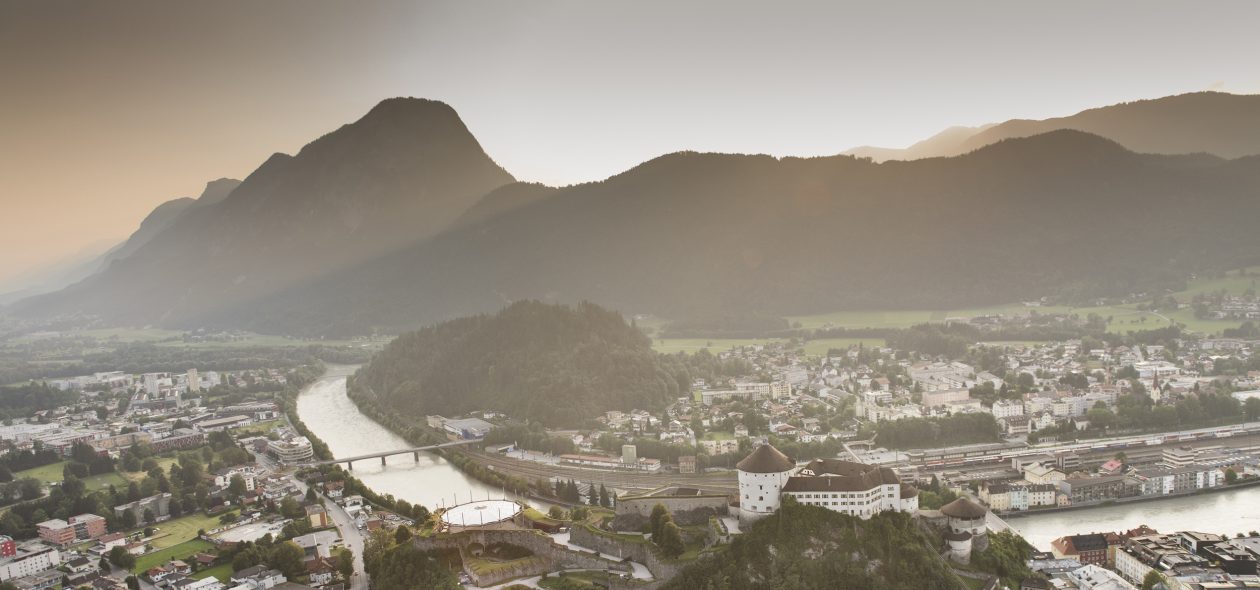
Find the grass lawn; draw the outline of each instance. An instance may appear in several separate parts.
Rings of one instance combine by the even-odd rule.
[[[264,435],[278,427],[284,424],[282,419],[273,420],[254,423],[249,425],[231,429],[232,434],[237,436],[248,435]]]
[[[155,527],[159,529],[158,536],[151,543],[155,548],[160,549],[181,545],[197,538],[198,531],[202,529],[211,529],[220,526],[219,516],[208,516],[198,513],[159,523]]]
[[[227,584],[233,572],[232,563],[225,563],[205,569],[199,571],[193,574],[191,578],[198,579],[202,579],[208,577],[214,577]]]
[[[68,460],[14,473],[16,478],[34,478],[45,484],[60,483],[63,479],[63,469]],[[92,490],[102,489],[112,485],[126,488],[128,481],[122,474],[114,472],[104,474],[88,476],[82,480],[86,485],[87,489]]]
[[[538,584],[540,588],[549,589],[558,588],[561,579],[579,583],[581,587],[598,588],[607,588],[609,582],[607,573],[603,572],[587,572],[578,572],[566,573],[563,577],[550,575],[547,578],[540,580]]]
[[[724,432],[710,431],[705,433],[702,439],[707,440],[719,441],[722,440],[731,440],[735,438],[733,434]]]
[[[192,555],[199,552],[207,551],[215,547],[212,543],[199,539],[194,539],[154,551],[138,557],[133,573],[140,574],[149,569],[164,564],[173,559],[185,560]]]

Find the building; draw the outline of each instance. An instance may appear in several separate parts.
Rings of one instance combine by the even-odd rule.
[[[1066,478],[1066,474],[1061,470],[1053,466],[1049,466],[1042,463],[1032,463],[1023,468],[1025,482],[1026,481],[1032,484],[1057,484]]]
[[[1104,566],[1108,565],[1108,541],[1104,534],[1090,534],[1066,536],[1054,540],[1051,544],[1053,554],[1058,558],[1069,559],[1074,559],[1084,564],[1093,564]]]
[[[309,439],[303,436],[295,436],[285,439],[268,441],[268,451],[281,462],[287,464],[293,464],[311,461],[314,456],[313,447]]]
[[[105,518],[92,514],[82,514],[72,517],[68,520],[52,519],[37,524],[37,532],[42,541],[62,547],[81,541],[94,539],[103,536],[107,532]]]
[[[39,538],[48,543],[59,546],[64,547],[74,543],[76,534],[73,525],[64,520],[58,519],[52,519],[37,524],[37,530]]]
[[[494,428],[493,424],[477,418],[469,418],[465,419],[448,419],[443,421],[442,428],[447,432],[448,436],[458,439],[478,439],[483,438]]]
[[[1107,476],[1063,479],[1059,484],[1060,489],[1073,505],[1084,503],[1101,502],[1136,495],[1138,491],[1126,475]]]
[[[796,464],[770,444],[760,446],[737,465],[739,486],[740,518],[746,521],[756,520],[777,510],[783,497],[790,497],[801,504],[821,506],[831,510],[865,518],[886,510],[912,512],[918,509],[918,491],[912,486],[902,484],[896,472],[889,468],[833,459],[818,459],[798,468]]]
[[[17,546],[14,555],[0,559],[0,582],[7,581],[33,575],[61,565],[61,553],[57,548],[35,541],[31,541]]]
[[[305,511],[312,527],[316,529],[328,527],[332,525],[332,521],[325,507],[320,504],[312,504],[305,507]]]
[[[678,469],[680,474],[693,474],[697,473],[697,459],[695,455],[687,455],[685,456],[680,456],[678,460]]]
[[[1066,573],[1066,578],[1079,590],[1137,590],[1137,587],[1124,580],[1120,575],[1097,565],[1090,564]]]
[[[156,453],[164,453],[169,451],[182,450],[199,447],[203,446],[206,442],[206,433],[182,428],[177,430],[173,431],[172,435],[167,437],[153,440],[150,444],[153,449]]]
[[[918,491],[913,486],[902,484],[896,472],[889,468],[835,459],[816,459],[796,471],[783,487],[783,493],[803,504],[822,506],[832,510],[864,518],[868,518],[882,511],[914,512],[918,507]]]
[[[959,498],[940,508],[940,513],[945,519],[945,531],[944,536],[948,549],[948,555],[951,560],[961,563],[969,563],[970,557],[973,551],[984,551],[988,546],[988,527],[987,522],[988,512],[984,507],[965,498]]]
[[[122,517],[124,513],[131,512],[134,522],[149,524],[167,519],[170,515],[169,506],[172,495],[171,493],[161,493],[127,504],[120,505],[114,508],[116,516]]]
[[[751,454],[737,464],[740,509],[739,514],[741,521],[752,521],[774,513],[780,507],[780,495],[796,466],[792,460],[769,444],[764,444],[755,449]]]
[[[278,570],[271,569],[264,565],[259,565],[232,573],[230,580],[232,589],[244,588],[246,590],[267,590],[287,582],[287,578]]]
[[[108,532],[107,527],[106,519],[95,514],[85,513],[70,518],[69,523],[74,527],[76,535],[76,539],[80,541],[96,539],[103,536]]]
[[[12,538],[4,535],[0,535],[0,559],[15,556],[16,554],[16,543]]]
[[[187,372],[187,388],[190,393],[196,393],[200,391],[201,385],[200,377],[196,368],[190,368]]]

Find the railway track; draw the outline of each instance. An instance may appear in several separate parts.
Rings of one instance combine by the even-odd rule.
[[[671,473],[632,473],[595,469],[543,464],[530,461],[515,459],[473,450],[462,449],[457,451],[498,472],[531,480],[542,478],[550,480],[556,478],[595,483],[623,490],[648,490],[670,485],[678,485],[728,493],[737,493],[737,481],[735,472],[718,474],[698,475]]]

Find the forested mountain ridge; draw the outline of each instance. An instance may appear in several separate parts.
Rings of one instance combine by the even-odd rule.
[[[1260,216],[1260,167],[1208,156],[1138,155],[1103,137],[1067,130],[998,142],[964,156],[878,163],[846,156],[807,159],[723,154],[678,153],[660,157],[604,181],[558,189],[545,198],[443,234],[424,243],[215,318],[213,323],[242,324],[261,331],[355,334],[374,326],[414,326],[493,309],[511,300],[594,301],[626,311],[679,319],[702,315],[785,316],[847,309],[936,308],[993,304],[1047,296],[1076,300],[1172,286],[1208,264],[1231,268],[1255,258],[1260,239],[1246,221]]]
[[[1241,95],[1217,92],[1200,92],[1123,103],[1085,110],[1073,115],[1042,120],[1014,119],[997,124],[974,127],[954,127],[904,149],[863,146],[844,153],[881,160],[910,160],[933,157],[961,155],[1004,139],[1030,136],[1062,129],[1074,129],[1107,137],[1135,152],[1162,154],[1205,153],[1227,158],[1260,154],[1260,95]]]
[[[478,315],[444,322],[399,336],[354,375],[353,388],[367,388],[378,404],[420,421],[429,414],[458,415],[475,410],[498,410],[515,418],[538,421],[548,425],[577,425],[611,409],[659,409],[685,391],[687,377],[672,374],[660,355],[652,351],[647,337],[617,313],[586,302],[570,307],[523,300],[492,315]]]
[[[113,323],[195,324],[197,318],[227,306],[247,304],[254,299],[442,232],[486,193],[515,180],[487,156],[452,108],[441,102],[416,99],[389,99],[380,103],[363,117],[306,145],[295,155],[274,154],[219,203],[186,212],[129,256],[89,280],[65,290],[18,303],[18,313],[41,315],[92,315]]]

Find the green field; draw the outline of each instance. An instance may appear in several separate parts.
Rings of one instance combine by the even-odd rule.
[[[198,348],[269,347],[296,346],[306,346],[314,344],[323,344],[333,346],[378,346],[382,343],[372,343],[343,340],[303,340],[280,336],[245,333],[243,339],[221,342],[217,341],[186,343],[182,340],[183,331],[152,328],[110,328],[62,332],[58,335],[65,337],[89,337],[104,341],[122,343],[144,342],[164,346]],[[14,342],[31,342],[42,338],[24,336],[14,339]]]
[[[54,483],[60,483],[63,479],[63,470],[68,461],[60,462],[18,472],[14,474],[16,478],[34,478],[47,485]],[[122,474],[115,472],[110,473],[90,476],[83,479],[87,489],[92,490],[102,489],[112,485],[119,487],[126,487],[129,481]]]
[[[284,421],[278,418],[277,420],[263,421],[232,429],[232,433],[237,436],[252,435],[264,435],[280,426],[284,426]]]
[[[151,543],[155,548],[162,549],[183,544],[189,541],[197,539],[198,531],[204,529],[208,530],[220,526],[219,516],[208,516],[198,513],[159,523],[155,526],[159,529],[158,535]]]
[[[1237,328],[1242,322],[1226,320],[1203,320],[1195,318],[1193,310],[1187,308],[1160,314],[1138,310],[1136,305],[1081,307],[1056,306],[1028,307],[1018,303],[953,310],[883,310],[847,311],[788,317],[789,321],[803,329],[836,328],[904,328],[926,322],[941,322],[951,317],[966,318],[987,314],[1024,315],[1034,312],[1044,314],[1070,313],[1085,317],[1092,313],[1112,320],[1108,325],[1108,332],[1121,333],[1165,327],[1169,318],[1184,325],[1187,330],[1209,334],[1219,334],[1224,328]],[[1196,280],[1191,282],[1187,289],[1173,294],[1178,301],[1187,304],[1195,294],[1223,291],[1236,295],[1260,285],[1260,276],[1240,276],[1237,271],[1231,271],[1225,278]],[[810,354],[825,352],[822,344],[815,344]],[[1254,273],[1260,272],[1260,267],[1254,267],[1248,271]],[[690,341],[678,340],[669,342],[685,343]]]
[[[214,546],[211,542],[195,539],[175,545],[160,549],[138,557],[135,566],[132,571],[137,574],[141,574],[151,568],[162,565],[173,559],[186,560],[195,553],[212,550]]]
[[[218,565],[195,572],[191,577],[195,579],[202,579],[213,576],[226,584],[230,581],[230,577],[234,573],[231,562]]]

